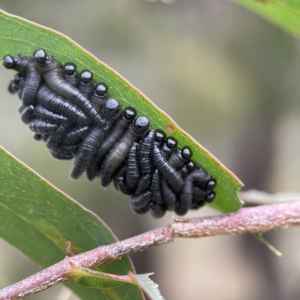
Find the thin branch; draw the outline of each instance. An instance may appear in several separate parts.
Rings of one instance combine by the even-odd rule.
[[[71,278],[71,273],[74,268],[90,268],[104,264],[128,254],[144,250],[151,247],[171,242],[176,238],[180,237],[185,238],[195,238],[226,234],[233,234],[263,232],[280,228],[286,228],[290,226],[300,225],[300,202],[294,202],[296,203],[269,205],[241,209],[239,212],[233,214],[193,219],[175,218],[173,223],[125,240],[110,245],[102,246],[90,251],[81,254],[66,258],[58,263],[43,270],[19,282],[0,290],[0,300],[17,299],[32,295],[59,283],[67,280]]]

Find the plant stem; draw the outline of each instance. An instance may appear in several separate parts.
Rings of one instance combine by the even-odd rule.
[[[1,290],[0,291],[0,300],[17,299],[32,295],[59,283],[70,279],[71,269],[78,268],[90,268],[99,266],[128,254],[144,250],[151,247],[167,243],[172,242],[174,238],[195,238],[218,235],[263,232],[286,227],[300,225],[300,202],[285,204],[267,205],[242,209],[236,213],[210,217],[190,219],[182,218],[175,218],[173,223],[147,232],[142,234],[110,245],[102,246],[90,251],[75,256],[67,257],[63,260],[23,280]]]

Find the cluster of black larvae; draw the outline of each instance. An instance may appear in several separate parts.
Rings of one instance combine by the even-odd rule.
[[[161,218],[167,210],[174,211],[179,215],[185,215],[189,209],[196,209],[214,200],[215,195],[213,191],[216,182],[203,168],[191,161],[192,151],[187,147],[177,149],[177,141],[171,137],[167,137],[163,131],[150,129],[150,123],[147,117],[143,116],[136,117],[136,112],[134,108],[129,107],[122,110],[121,104],[116,100],[109,97],[107,84],[103,83],[95,84],[92,73],[87,70],[78,73],[73,62],[62,65],[45,51],[41,49],[34,52],[33,58],[27,57],[6,55],[3,59],[3,65],[8,69],[13,69],[17,71],[8,88],[11,93],[18,93],[21,103],[19,110],[23,122],[28,125],[33,132],[35,140],[44,140],[53,157],[60,159],[75,159],[71,172],[71,177],[75,179],[86,172],[89,181],[99,176],[102,186],[106,187],[113,181],[116,189],[131,197],[130,203],[133,210],[137,213],[142,214],[149,211],[154,218]]]

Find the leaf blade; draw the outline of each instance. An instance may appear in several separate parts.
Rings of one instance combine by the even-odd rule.
[[[91,54],[67,37],[55,31],[33,23],[18,17],[0,11],[0,27],[6,29],[0,32],[0,54],[4,55],[8,53],[13,54],[18,49],[25,55],[31,56],[34,50],[39,48],[43,48],[49,53],[54,56],[63,63],[70,61],[76,63],[79,70],[86,69],[90,69],[94,74],[94,78],[99,81],[105,81],[110,87],[110,95],[120,101],[125,108],[127,105],[136,107],[139,115],[143,114],[148,117],[154,129],[162,129],[177,139],[180,147],[189,146],[193,152],[193,160],[205,168],[213,177],[217,179],[216,194],[216,198],[210,206],[225,213],[237,211],[241,207],[241,203],[236,192],[242,185],[241,181],[227,169],[203,147],[199,145],[196,141],[180,128],[174,121],[127,81],[114,71],[103,63],[99,61]]]
[[[80,253],[97,247],[101,245],[113,243],[116,239],[110,230],[97,216],[63,194],[42,178],[13,157],[0,146],[0,236],[44,268],[62,260],[66,255],[67,240],[71,242],[73,253]],[[106,299],[118,295],[121,299],[124,292],[128,299],[144,299],[138,289],[126,284],[115,289],[96,290],[78,286],[71,282],[66,284],[83,299]],[[120,260],[105,265],[105,270],[111,273],[124,274],[133,268],[126,256]]]

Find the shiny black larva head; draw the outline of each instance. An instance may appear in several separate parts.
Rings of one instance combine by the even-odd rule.
[[[94,91],[98,96],[106,96],[108,91],[108,86],[104,83],[101,82],[97,84]]]
[[[182,147],[181,153],[183,158],[186,159],[190,159],[192,156],[192,152],[190,148],[188,147],[184,147],[183,149]]]
[[[45,50],[41,49],[39,49],[34,52],[33,57],[39,65],[40,64],[44,64],[46,61],[48,57],[48,56]]]
[[[66,63],[64,66],[64,72],[67,76],[71,76],[75,74],[76,70],[76,65],[73,63]]]
[[[195,165],[194,162],[190,161],[187,163],[187,167],[189,171],[193,171],[195,169]]]
[[[128,121],[132,121],[135,118],[136,114],[136,110],[133,108],[130,107],[126,108],[123,112],[123,118]]]
[[[177,140],[176,139],[172,137],[168,137],[166,140],[166,146],[171,149],[172,149],[176,148],[177,144]]]
[[[121,104],[116,100],[112,98],[110,99],[109,99],[106,101],[105,108],[109,110],[115,110],[120,108],[121,106]]]
[[[144,135],[142,134],[146,133],[150,126],[150,123],[147,117],[143,116],[139,116],[134,122],[132,128],[133,132],[138,135]]]
[[[103,113],[107,116],[114,117],[118,115],[121,109],[121,104],[116,100],[111,98],[107,100],[103,108]]]
[[[210,180],[207,184],[207,189],[212,191],[215,187],[216,185],[216,181],[214,180]]]
[[[15,62],[13,57],[9,55],[5,55],[7,56],[4,56],[2,62],[3,66],[7,69],[13,69],[15,66]]]
[[[166,135],[164,131],[157,129],[159,130],[155,130],[155,141],[159,143],[163,142],[165,139]]]
[[[91,71],[87,70],[83,70],[80,74],[80,81],[85,84],[88,84],[92,82],[93,80],[93,73]]]
[[[215,194],[216,193],[212,192],[206,196],[205,199],[207,203],[211,203],[214,199],[215,198]]]

